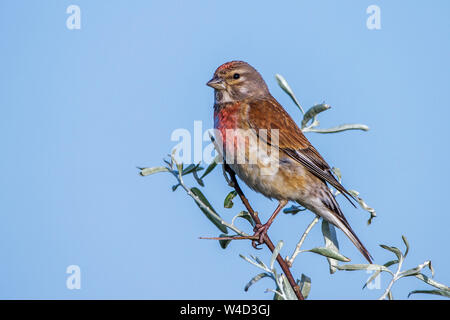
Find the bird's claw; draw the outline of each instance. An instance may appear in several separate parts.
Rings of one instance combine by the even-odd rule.
[[[252,245],[256,250],[257,248],[257,246],[264,243],[264,239],[267,233],[268,227],[270,227],[266,224],[262,225],[260,224],[256,224],[254,228],[254,236],[259,238],[257,239],[259,240],[254,240],[252,241]]]
[[[257,250],[261,250],[263,248],[258,247],[262,244],[255,240],[252,240],[252,247]]]

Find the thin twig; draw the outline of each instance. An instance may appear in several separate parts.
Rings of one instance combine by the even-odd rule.
[[[301,247],[303,244],[307,236],[311,230],[319,220],[319,216],[315,216],[315,217],[312,221],[308,226],[300,239],[297,245],[291,258],[287,257],[286,259],[289,266],[290,267],[292,267],[293,264],[295,259],[297,256],[301,251]]]
[[[199,237],[199,239],[216,240],[258,240],[259,237],[257,236],[225,236],[223,237]]]
[[[256,213],[251,206],[248,200],[245,196],[237,181],[235,173],[225,162],[224,164],[224,168],[229,175],[235,189],[241,200],[249,213],[252,217],[256,224],[261,224],[261,221]],[[285,261],[279,253],[276,259],[288,280],[294,292],[299,300],[305,300],[300,290],[300,288],[297,284],[292,274],[286,261]],[[270,250],[272,252],[274,251],[275,247],[273,243],[267,233],[264,239],[264,243]]]
[[[393,286],[394,282],[398,280],[398,276],[401,270],[401,269],[403,262],[403,258],[402,256],[399,260],[397,271],[393,276],[391,280],[391,281],[383,294],[379,299],[380,300],[385,300],[391,290],[392,286]]]

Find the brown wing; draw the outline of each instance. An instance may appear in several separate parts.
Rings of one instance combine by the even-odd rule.
[[[279,148],[289,156],[303,165],[312,173],[319,178],[327,182],[339,191],[356,207],[349,197],[354,198],[339,182],[332,173],[330,167],[315,148],[311,144],[294,121],[275,99],[272,97],[269,99],[262,99],[249,102],[248,117],[249,126],[254,129],[257,134],[259,129],[267,129],[267,142],[270,146],[272,143],[270,132],[273,129],[279,129]],[[272,118],[265,115],[274,115]]]

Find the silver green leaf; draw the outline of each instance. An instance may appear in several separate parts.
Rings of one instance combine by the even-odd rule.
[[[450,292],[450,287],[447,286],[436,281],[421,273],[417,274],[416,273],[415,277],[436,288],[442,290]]]
[[[246,211],[242,211],[239,213],[234,217],[233,218],[231,224],[235,225],[234,224],[235,220],[240,217],[248,221],[254,228],[255,224],[255,221],[254,223],[253,219],[250,214]]]
[[[138,168],[141,170],[140,173],[141,176],[146,176],[161,172],[167,172],[171,171],[166,167],[162,166],[158,167],[146,168]]]
[[[446,297],[450,298],[450,291],[438,290],[413,290],[415,291],[411,291],[408,295],[408,299],[412,294],[419,294],[417,293],[428,294],[437,295]]]
[[[284,77],[278,74],[276,74],[275,77],[277,81],[279,86],[288,94],[297,106],[301,111],[304,115],[304,111],[294,94],[293,91]]]
[[[284,244],[284,243],[281,239],[277,244],[272,254],[270,262],[270,269],[273,270],[274,264],[275,261],[280,251]]]
[[[237,192],[234,190],[227,195],[224,201],[224,208],[232,208],[234,204],[233,201],[233,199],[237,196]]]
[[[367,205],[365,201],[360,197],[359,196],[359,192],[355,190],[348,190],[348,192],[356,198],[358,203],[359,204],[361,208],[370,213],[370,217],[366,224],[370,225],[372,222],[373,218],[377,217],[376,216],[376,212],[375,209]]]
[[[277,290],[274,291],[274,295],[273,300],[298,300],[298,299],[287,278],[284,274],[276,275],[278,274],[274,273],[274,277],[277,277],[278,280],[274,281],[277,283]],[[282,293],[282,295],[279,294]],[[281,286],[282,288],[279,287]],[[272,291],[274,290],[269,290]]]
[[[241,254],[239,254],[239,258],[240,257],[249,263],[255,266],[264,270],[266,270],[266,268],[259,263],[257,263],[253,261],[249,258]]]
[[[220,245],[222,249],[226,249],[229,244],[230,244],[232,240],[230,239],[226,239],[228,240],[219,240],[219,245]],[[224,234],[220,234],[219,237],[229,237],[228,235]]]
[[[309,250],[305,250],[305,252],[311,252],[330,258],[344,262],[348,262],[351,260],[339,253],[327,248],[323,247],[317,247]],[[338,266],[334,266],[334,267],[339,269]]]
[[[431,264],[431,261],[428,260],[414,268],[401,272],[398,276],[399,279],[403,277],[413,276],[418,275],[423,268],[428,267],[432,273],[432,276],[434,276],[434,271]]]
[[[283,274],[281,274],[282,281],[283,287],[283,292],[285,293],[287,300],[298,300],[298,299],[286,276]]]
[[[304,298],[307,299],[311,289],[311,278],[307,276],[304,274],[303,273],[299,282],[298,282],[300,289],[301,292]]]
[[[401,262],[402,258],[403,260],[403,256],[401,252],[398,248],[385,245],[381,244],[380,243],[380,247],[386,250],[393,252]]]
[[[204,183],[202,179],[200,177],[199,179],[198,172],[196,169],[193,173],[193,175],[195,179],[200,186],[204,187]]]
[[[220,230],[224,233],[227,234],[228,232],[227,227],[220,222],[222,221],[219,220],[209,212],[196,203],[208,219]],[[203,194],[198,188],[194,187],[190,189],[192,193],[198,197],[202,203],[206,206],[218,216],[220,215],[217,213],[209,202]]]
[[[336,167],[334,167],[333,166],[332,171],[337,178],[340,183],[342,182],[342,174],[340,169]]]
[[[402,239],[405,245],[406,249],[403,255],[405,256],[403,257],[406,257],[409,251],[410,245],[409,247],[409,243],[404,235],[402,235]]]
[[[202,179],[211,172],[212,172],[219,162],[221,158],[218,154],[215,158],[203,173],[200,179]]]
[[[319,129],[313,128],[308,130],[308,131],[327,134],[328,133],[334,133],[341,132],[349,130],[358,130],[367,131],[370,129],[367,125],[359,124],[344,124],[342,125],[333,127],[325,129]]]
[[[259,257],[251,255],[251,256],[261,267],[262,268],[266,270],[270,270],[264,262],[260,259],[259,258]]]
[[[185,175],[191,173],[196,170],[197,166],[198,165],[193,164],[189,164],[186,168],[183,169],[182,174],[183,175]]]
[[[382,265],[372,264],[348,264],[346,265],[338,265],[336,268],[339,270],[348,271],[367,270],[372,270],[376,271],[378,270],[387,272],[393,275],[392,271],[386,267]]]
[[[331,108],[329,105],[322,103],[324,104],[317,104],[310,108],[304,115],[303,119],[301,123],[301,127],[302,129],[305,128],[310,120],[315,118],[318,114]]]
[[[322,222],[322,233],[324,238],[325,244],[325,248],[329,249],[330,250],[339,254],[339,246],[336,234],[335,227],[327,222],[328,221],[324,220]],[[336,267],[338,264],[338,260],[334,259],[330,257],[327,257],[328,262],[329,264],[330,274],[332,274],[336,272]]]
[[[257,282],[263,278],[267,277],[271,277],[272,276],[268,273],[264,272],[253,277],[246,285],[244,289],[244,291],[248,291],[248,290],[253,284]]]
[[[307,209],[297,205],[291,205],[293,206],[283,209],[283,213],[287,214],[291,214],[294,215],[298,213],[299,212],[304,211]]]

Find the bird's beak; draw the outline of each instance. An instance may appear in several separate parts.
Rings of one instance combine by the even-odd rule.
[[[223,80],[217,77],[214,77],[205,84],[213,88],[218,90],[222,90],[226,89],[225,85]]]

